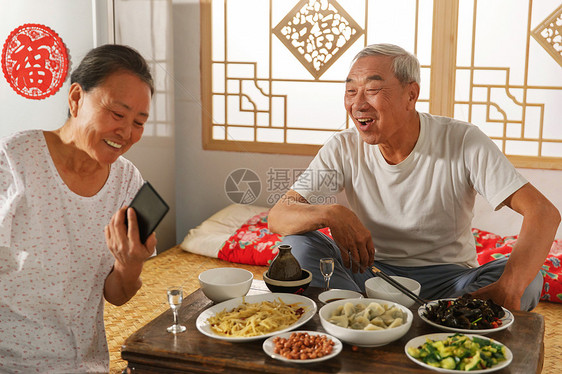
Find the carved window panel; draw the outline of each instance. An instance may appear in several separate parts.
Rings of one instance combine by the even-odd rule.
[[[347,118],[343,105],[344,84],[353,56],[366,45],[378,42],[388,42],[398,44],[419,55],[422,66],[422,92],[419,105],[421,110],[428,111],[431,50],[431,23],[419,22],[420,17],[432,17],[433,0],[404,0],[388,2],[357,0],[207,0],[201,2],[202,16],[202,64],[203,140],[205,149],[218,149],[251,152],[315,154],[321,145],[335,133],[352,125]],[[400,19],[402,27],[396,27],[396,17]]]
[[[454,117],[472,122],[480,127],[517,166],[562,169],[562,42],[560,34],[562,27],[562,6],[559,1],[499,0],[492,1],[462,0],[459,4],[459,13],[454,110]]]

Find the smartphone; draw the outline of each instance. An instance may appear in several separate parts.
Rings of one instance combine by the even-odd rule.
[[[169,206],[148,181],[145,181],[133,199],[129,206],[135,210],[137,217],[140,239],[143,245],[152,232],[153,232],[169,210]],[[125,222],[127,225],[127,217]]]

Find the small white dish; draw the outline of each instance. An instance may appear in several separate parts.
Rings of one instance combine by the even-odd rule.
[[[407,342],[404,348],[406,354],[408,358],[417,364],[428,369],[443,373],[459,373],[462,371],[457,370],[433,367],[413,357],[408,354],[408,348],[413,347],[417,348],[425,343],[427,338],[428,339],[436,341],[445,339],[452,334],[450,333],[437,333],[433,334],[429,334],[416,337]],[[470,373],[475,373],[473,374],[494,372],[507,367],[512,361],[513,355],[510,349],[499,341],[478,335],[468,334],[464,335],[470,338],[477,337],[483,339],[492,340],[496,343],[505,347],[506,353],[506,360],[498,363],[490,368],[470,371]]]
[[[392,285],[387,281],[381,277],[375,276],[365,281],[365,290],[367,297],[381,299],[395,302],[409,308],[415,304],[414,300]],[[413,279],[399,276],[389,276],[394,280],[415,294],[419,296],[421,289],[420,283]]]
[[[334,301],[343,299],[356,298],[363,298],[362,294],[358,292],[350,290],[338,289],[330,289],[319,294],[318,299],[320,302],[327,303]]]
[[[332,358],[338,355],[342,351],[343,345],[341,341],[335,337],[330,335],[326,333],[314,331],[290,331],[292,332],[287,332],[270,337],[264,341],[263,345],[263,349],[266,354],[271,357],[278,360],[286,362],[305,364],[308,363],[313,363],[327,360]],[[328,338],[332,340],[334,343],[333,349],[331,353],[325,356],[319,358],[313,359],[307,359],[303,360],[297,359],[289,359],[279,354],[274,353],[275,344],[274,344],[273,340],[277,337],[285,338],[286,339],[290,337],[292,333],[300,333],[307,333],[310,335],[324,335]]]
[[[235,298],[245,296],[248,292],[251,286],[253,279],[253,273],[245,269],[232,267],[224,267],[206,270],[199,274],[198,278],[200,286],[204,294],[210,299],[216,303]]]

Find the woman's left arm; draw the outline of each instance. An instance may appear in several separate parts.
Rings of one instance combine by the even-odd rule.
[[[150,257],[154,252],[156,244],[156,237],[154,232],[149,236],[144,245],[140,241],[137,220],[134,209],[128,209],[128,207],[123,207],[117,211],[111,219],[110,223],[106,226],[104,231],[107,245],[115,258],[115,262],[113,268],[105,280],[104,291],[104,296],[107,301],[117,306],[122,305],[132,298],[141,287],[142,283],[140,276],[143,267],[144,261]],[[125,214],[127,214],[128,225],[125,225]]]

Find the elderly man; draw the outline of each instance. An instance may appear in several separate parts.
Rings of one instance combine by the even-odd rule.
[[[538,271],[546,258],[560,221],[559,211],[537,190],[520,175],[492,141],[474,125],[449,118],[417,112],[415,107],[420,91],[420,70],[417,58],[399,47],[387,44],[368,45],[355,58],[346,81],[344,107],[356,126],[337,134],[324,145],[305,172],[271,210],[269,216],[270,230],[286,236],[283,243],[292,245],[294,254],[302,266],[313,273],[313,285],[320,286],[322,277],[318,267],[320,257],[336,258],[336,268],[331,281],[332,287],[364,291],[364,281],[374,276],[370,269],[373,264],[388,274],[410,277],[422,283],[421,296],[428,299],[459,296],[465,293],[484,299],[490,298],[509,309],[531,310],[538,304],[542,287],[542,277]],[[524,217],[519,237],[509,260],[497,260],[478,267],[474,240],[471,231],[472,211],[477,191],[496,209],[507,206]],[[308,203],[343,190],[346,194],[350,208],[339,204],[313,205]],[[337,188],[331,188],[319,182],[318,173],[333,171],[337,177]],[[333,239],[315,230],[330,227]]]

